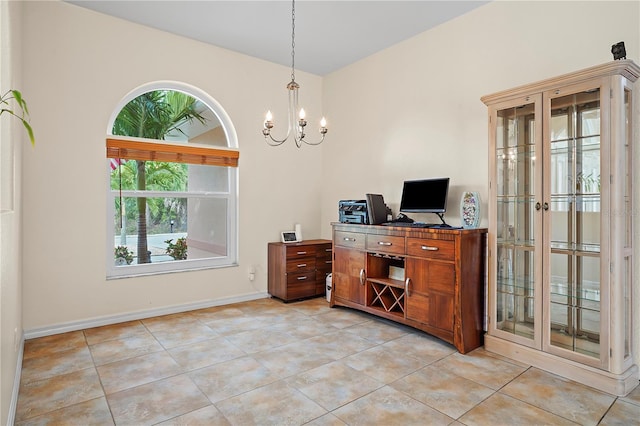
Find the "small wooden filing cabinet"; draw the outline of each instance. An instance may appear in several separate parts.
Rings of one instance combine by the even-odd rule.
[[[307,298],[325,295],[326,276],[332,271],[332,244],[331,240],[316,239],[294,243],[273,242],[268,244],[268,290],[269,294],[286,302]]]

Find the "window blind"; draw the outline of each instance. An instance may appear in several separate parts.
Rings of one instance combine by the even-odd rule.
[[[159,141],[150,142],[137,139],[110,137],[106,139],[106,146],[107,158],[130,160],[171,162],[204,165],[217,166],[238,167],[239,156],[239,152],[231,149],[211,148],[200,145],[176,144],[172,144]]]

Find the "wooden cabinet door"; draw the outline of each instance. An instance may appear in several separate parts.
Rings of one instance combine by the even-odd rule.
[[[409,280],[406,297],[406,318],[421,322],[430,326],[449,331],[453,331],[454,325],[454,303],[455,269],[454,264],[425,259],[407,258],[405,264],[406,276]]]
[[[363,283],[365,263],[366,257],[365,252],[341,247],[334,247],[334,255],[332,285],[335,297],[353,302],[362,305],[365,303],[365,287]]]

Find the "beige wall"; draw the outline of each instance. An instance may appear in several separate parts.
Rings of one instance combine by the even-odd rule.
[[[321,171],[320,154],[322,148],[297,150],[290,145],[274,148],[265,145],[261,131],[264,114],[270,107],[277,117],[286,117],[288,68],[106,16],[62,2],[24,2],[25,28],[38,29],[24,33],[24,78],[33,123],[38,135],[38,146],[24,155],[24,327],[27,332],[48,330],[89,321],[190,304],[211,303],[228,299],[266,294],[266,264],[267,242],[278,240],[280,231],[293,228],[294,223],[301,223],[308,238],[319,237],[320,214],[317,204]],[[108,176],[105,155],[105,137],[109,119],[121,98],[138,86],[155,80],[172,80],[186,82],[210,94],[225,108],[236,129],[241,153],[239,181],[239,266],[226,268],[107,281],[105,277],[106,199],[105,192]],[[311,116],[321,115],[321,78],[300,72],[297,76],[301,87],[301,99]],[[256,265],[256,280],[250,283],[248,276],[249,265]]]
[[[612,44],[622,40],[626,42],[627,57],[640,62],[640,2],[543,2],[500,1],[487,4],[467,14],[333,73],[324,78],[323,102],[331,127],[330,139],[323,150],[322,235],[330,236],[330,222],[338,220],[337,205],[340,199],[362,199],[367,192],[381,193],[396,215],[399,204],[403,180],[447,176],[451,178],[447,223],[460,225],[459,202],[462,191],[479,191],[482,199],[482,225],[487,226],[488,163],[487,110],[479,98],[484,95],[610,61]],[[635,336],[640,336],[640,309],[635,310]],[[636,266],[635,295],[640,294],[640,269]],[[640,200],[640,173],[636,173],[636,200]],[[640,362],[640,338],[635,339],[636,362]],[[423,217],[429,221],[438,221],[434,215]],[[640,264],[640,256],[636,254],[636,264]],[[636,138],[636,155],[640,151]]]
[[[265,146],[259,128],[268,107],[284,121],[288,68],[100,15],[62,2],[24,2],[24,84],[38,138],[37,149],[24,152],[23,286],[13,279],[15,295],[24,292],[22,313],[19,296],[11,296],[18,306],[7,310],[2,292],[3,390],[11,388],[13,370],[5,372],[5,340],[13,339],[4,321],[20,326],[21,315],[27,332],[154,309],[262,293],[266,292],[266,243],[278,239],[279,232],[301,222],[305,238],[330,237],[330,222],[337,220],[337,200],[363,197],[366,192],[381,192],[396,213],[403,179],[450,175],[452,182],[448,222],[458,224],[458,201],[462,190],[477,190],[487,199],[487,134],[486,109],[479,99],[483,95],[611,60],[610,45],[625,39],[629,58],[640,59],[639,2],[494,2],[323,78],[298,72],[302,101],[311,118],[325,112],[331,128],[324,145],[297,150],[290,144],[276,149]],[[111,281],[105,281],[106,196],[107,172],[104,157],[104,138],[108,119],[119,100],[133,88],[153,80],[181,80],[207,91],[224,106],[237,129],[241,154],[240,164],[239,267]],[[19,238],[7,239],[2,227],[2,255],[20,245]],[[253,284],[246,279],[249,266],[256,265],[257,275]],[[7,392],[2,394],[3,417],[7,406]],[[636,331],[640,320],[636,311]]]

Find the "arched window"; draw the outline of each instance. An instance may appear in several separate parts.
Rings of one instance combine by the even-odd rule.
[[[139,88],[125,96],[114,112],[109,122],[106,142],[107,168],[109,175],[107,210],[107,277],[112,278],[237,265],[237,182],[239,153],[237,149],[237,136],[228,115],[213,98],[196,88],[178,82],[156,82]]]

